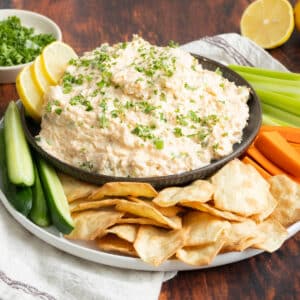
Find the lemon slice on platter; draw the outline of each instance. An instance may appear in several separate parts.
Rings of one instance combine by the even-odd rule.
[[[300,1],[298,1],[295,6],[294,8],[294,12],[295,24],[298,31],[300,31]]]
[[[32,69],[30,65],[24,67],[18,75],[16,79],[16,88],[20,98],[26,110],[32,118],[38,121],[40,121],[43,102],[43,94],[42,92],[33,79],[33,74]]]
[[[37,56],[34,62],[31,66],[32,69],[33,79],[38,87],[42,93],[45,93],[50,85],[51,85],[51,83],[45,73],[45,71],[41,62],[41,57],[39,56]]]
[[[289,39],[294,29],[294,21],[293,8],[288,0],[256,0],[249,5],[245,10],[242,16],[240,24],[241,34],[246,37],[252,40],[260,46],[266,49],[271,49],[282,45]]]
[[[59,41],[55,41],[44,48],[41,55],[41,62],[43,67],[45,71],[45,74],[48,80],[52,84],[57,84],[59,80],[63,74],[69,61],[73,58],[77,58],[77,54],[75,52],[71,47],[64,43]]]

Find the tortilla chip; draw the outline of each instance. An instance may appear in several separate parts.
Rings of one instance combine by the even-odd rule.
[[[212,199],[213,191],[214,193],[214,186],[207,181],[203,180],[197,180],[192,184],[182,188],[174,187],[165,189],[160,192],[157,197],[153,199],[153,202],[160,206],[165,207],[173,206],[178,203],[187,202],[193,201],[194,202],[198,201],[203,203],[207,202]]]
[[[257,229],[258,235],[262,238],[262,242],[256,243],[252,246],[255,248],[262,249],[269,252],[273,252],[280,248],[281,246],[288,237],[288,233],[286,229],[275,219],[271,217],[272,218],[269,218],[263,222],[257,225]]]
[[[110,252],[114,252],[126,255],[134,256],[138,256],[133,246],[133,244],[112,234],[108,234],[100,239],[97,239],[96,241],[99,248],[100,249],[104,251]]]
[[[262,238],[258,236],[257,229],[257,225],[253,220],[249,219],[242,222],[232,222],[231,225],[226,241],[222,249],[222,251],[226,252],[233,251],[242,251],[252,246],[254,243],[263,241],[262,240]]]
[[[89,197],[90,200],[99,200],[105,197],[106,196],[115,196],[120,197],[131,196],[140,197],[151,198],[155,197],[158,193],[156,191],[151,185],[147,183],[135,182],[110,182],[105,184],[92,193]]]
[[[155,226],[169,229],[170,228],[169,226],[156,221],[152,219],[141,217],[124,217],[120,219],[115,223],[118,224],[134,224],[147,225],[151,225]]]
[[[229,222],[225,220],[216,217],[203,212],[192,211],[183,216],[183,228],[187,230],[188,234],[184,243],[184,247],[189,246],[196,246],[216,242],[224,232],[229,230],[231,226]]]
[[[128,195],[127,199],[138,203],[147,203],[147,204],[152,206],[156,209],[158,210],[164,215],[168,217],[173,217],[184,211],[184,208],[177,206],[162,207],[150,200],[140,199],[135,197],[129,196]]]
[[[99,188],[98,186],[85,182],[76,179],[63,173],[58,173],[58,175],[64,190],[64,192],[69,203],[78,199],[87,197],[93,192]]]
[[[76,205],[70,205],[70,210],[72,213],[86,210],[103,208],[104,207],[108,207],[116,205],[118,202],[119,201],[124,199],[117,199],[113,198],[115,199],[106,199],[98,201],[83,202],[79,203]]]
[[[124,214],[124,213],[116,211],[108,210],[103,210],[99,211],[85,211],[74,215],[73,219],[75,226],[73,230],[70,234],[64,236],[69,239],[89,240],[92,240],[105,234],[106,229],[111,226],[115,224]]]
[[[160,229],[152,226],[141,225],[138,231],[136,239],[134,243],[134,247],[140,258],[144,261],[152,265],[157,266],[161,264],[170,257],[174,255],[184,244],[185,235],[184,230],[173,230],[169,231],[164,229]]]
[[[274,211],[278,204],[278,201],[273,197],[271,193],[268,196],[268,205],[265,209],[264,211],[259,214],[256,214],[252,216],[250,217],[257,222],[261,222],[269,217]]]
[[[226,236],[222,235],[216,242],[203,245],[200,246],[186,247],[179,249],[176,253],[176,257],[180,260],[190,265],[198,266],[202,266],[207,265],[211,263],[222,248],[226,240]]]
[[[300,220],[300,185],[285,175],[278,175],[270,178],[269,180],[270,186],[270,190],[273,195],[277,200],[278,204],[273,213],[272,212],[272,217],[279,221],[285,228]]]
[[[190,201],[195,202],[200,202],[204,203],[209,201],[213,199],[212,198],[214,191],[214,187],[209,181],[201,180],[197,180],[192,183],[192,184],[187,186],[182,189],[172,197],[174,199],[181,203],[184,202]]]
[[[253,166],[244,163],[237,159],[234,159],[217,172],[211,179],[212,182],[215,187],[214,200],[215,207],[223,210],[232,212],[246,217],[263,213],[269,206],[269,196],[270,194],[268,182],[263,178]]]
[[[158,210],[165,216],[170,217],[174,217],[178,215],[179,214],[183,213],[186,210],[182,207],[176,206],[165,207],[161,207],[152,203],[151,204],[152,206]]]
[[[206,212],[214,216],[222,218],[226,220],[232,221],[236,221],[241,222],[245,220],[247,220],[247,218],[237,215],[228,211],[226,211],[220,210],[214,207],[210,204],[209,203],[191,202],[186,202],[181,204],[184,205],[184,206],[196,209],[201,211]]]
[[[172,198],[175,194],[181,190],[183,188],[177,187],[168,187],[170,188],[166,188],[160,191],[158,194],[152,201],[159,206],[163,207],[167,207],[172,206],[176,204],[176,201],[173,201]]]
[[[181,223],[178,223],[177,219],[181,220],[180,219],[175,217],[171,218],[164,216],[161,212],[145,202],[141,203],[136,203],[124,200],[123,201],[119,201],[119,202],[116,206],[116,210],[130,213],[138,216],[145,217],[152,219],[162,224],[168,225],[170,228],[177,229],[181,228]]]
[[[133,224],[122,224],[118,225],[115,225],[106,230],[107,233],[114,234],[120,238],[132,243],[135,241],[139,225]]]

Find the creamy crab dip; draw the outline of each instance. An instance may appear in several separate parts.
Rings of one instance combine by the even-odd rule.
[[[214,159],[227,155],[233,151],[233,144],[241,142],[243,128],[246,126],[249,115],[248,105],[249,89],[244,86],[238,86],[223,77],[219,70],[211,71],[205,70],[192,55],[171,44],[165,48],[152,45],[138,36],[134,36],[131,42],[116,44],[112,46],[105,44],[77,59],[71,60],[58,86],[51,87],[45,97],[40,133],[37,139],[39,144],[44,150],[63,161],[92,172],[108,175],[131,177],[143,177],[169,175],[191,170],[207,165]]]

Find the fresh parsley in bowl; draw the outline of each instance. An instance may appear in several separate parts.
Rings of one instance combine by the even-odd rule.
[[[0,83],[11,83],[15,82],[16,77],[20,70],[27,64],[31,63],[41,52],[46,45],[56,40],[61,40],[62,36],[61,31],[57,25],[50,19],[42,15],[29,11],[13,9],[2,9],[0,12]]]

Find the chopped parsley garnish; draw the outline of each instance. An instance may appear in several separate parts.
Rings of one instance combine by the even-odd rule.
[[[55,113],[59,115],[62,113],[62,109],[61,108],[57,108],[56,110],[55,108]]]
[[[213,149],[215,152],[219,147],[219,143],[215,143],[215,145],[214,143],[212,147]]]
[[[69,100],[69,102],[72,106],[80,104],[84,106],[85,106],[86,109],[84,110],[88,111],[92,111],[93,110],[93,106],[91,105],[90,101],[85,98],[85,97],[80,94],[78,95],[77,95],[73,97]]]
[[[92,171],[94,167],[92,162],[88,161],[84,162],[83,162],[79,164],[79,166],[80,168],[88,171]]]
[[[208,134],[205,130],[201,130],[193,134],[188,135],[188,137],[192,138],[196,138],[201,142],[203,142],[206,138],[208,135]]]
[[[141,101],[143,102],[139,102],[138,105],[145,114],[150,114],[153,110],[157,109],[157,107],[152,105],[149,103],[145,101]]]
[[[155,141],[153,142],[156,149],[161,150],[164,148],[164,141],[160,139],[155,139],[157,140],[153,140]]]
[[[148,126],[142,125],[138,125],[130,132],[132,133],[143,139],[143,140],[152,139],[155,137],[151,131],[152,128]]]
[[[6,19],[0,21],[0,66],[10,66],[27,63],[33,61],[41,52],[44,47],[55,40],[54,36],[50,34],[35,34],[34,29],[22,26],[20,19],[16,16],[11,16]]]
[[[185,88],[189,90],[193,91],[197,90],[197,87],[193,87],[189,85],[189,84],[185,82],[184,85]]]
[[[163,92],[161,92],[160,97],[161,102],[162,101],[166,101],[166,94]]]
[[[187,126],[188,124],[188,123],[185,116],[181,114],[177,115],[176,116],[176,120],[177,124],[183,126]]]
[[[218,66],[215,71],[215,73],[222,76],[222,72],[220,68]]]
[[[109,123],[107,118],[104,114],[100,116],[99,117],[99,127],[102,128],[107,128]]]
[[[72,86],[76,84],[77,85],[82,85],[83,83],[83,75],[81,74],[77,77],[74,76],[67,72],[64,75],[62,80],[63,84],[63,92],[66,94],[70,93],[72,90]]]
[[[192,121],[196,123],[199,123],[201,119],[197,116],[196,112],[192,111],[189,111],[188,114],[188,118]]]
[[[46,114],[47,113],[51,113],[52,111],[53,106],[54,108],[54,112],[58,115],[60,115],[62,112],[63,111],[61,107],[60,106],[60,102],[57,100],[53,100],[48,102],[47,103],[45,107]]]
[[[45,108],[45,110],[48,114],[49,113],[52,111],[52,106],[51,102],[48,102]]]
[[[182,137],[183,136],[182,129],[179,127],[175,127],[173,132],[176,137]]]
[[[179,44],[178,43],[173,41],[174,40],[170,40],[168,44],[169,47],[171,48],[175,48],[179,47]]]

